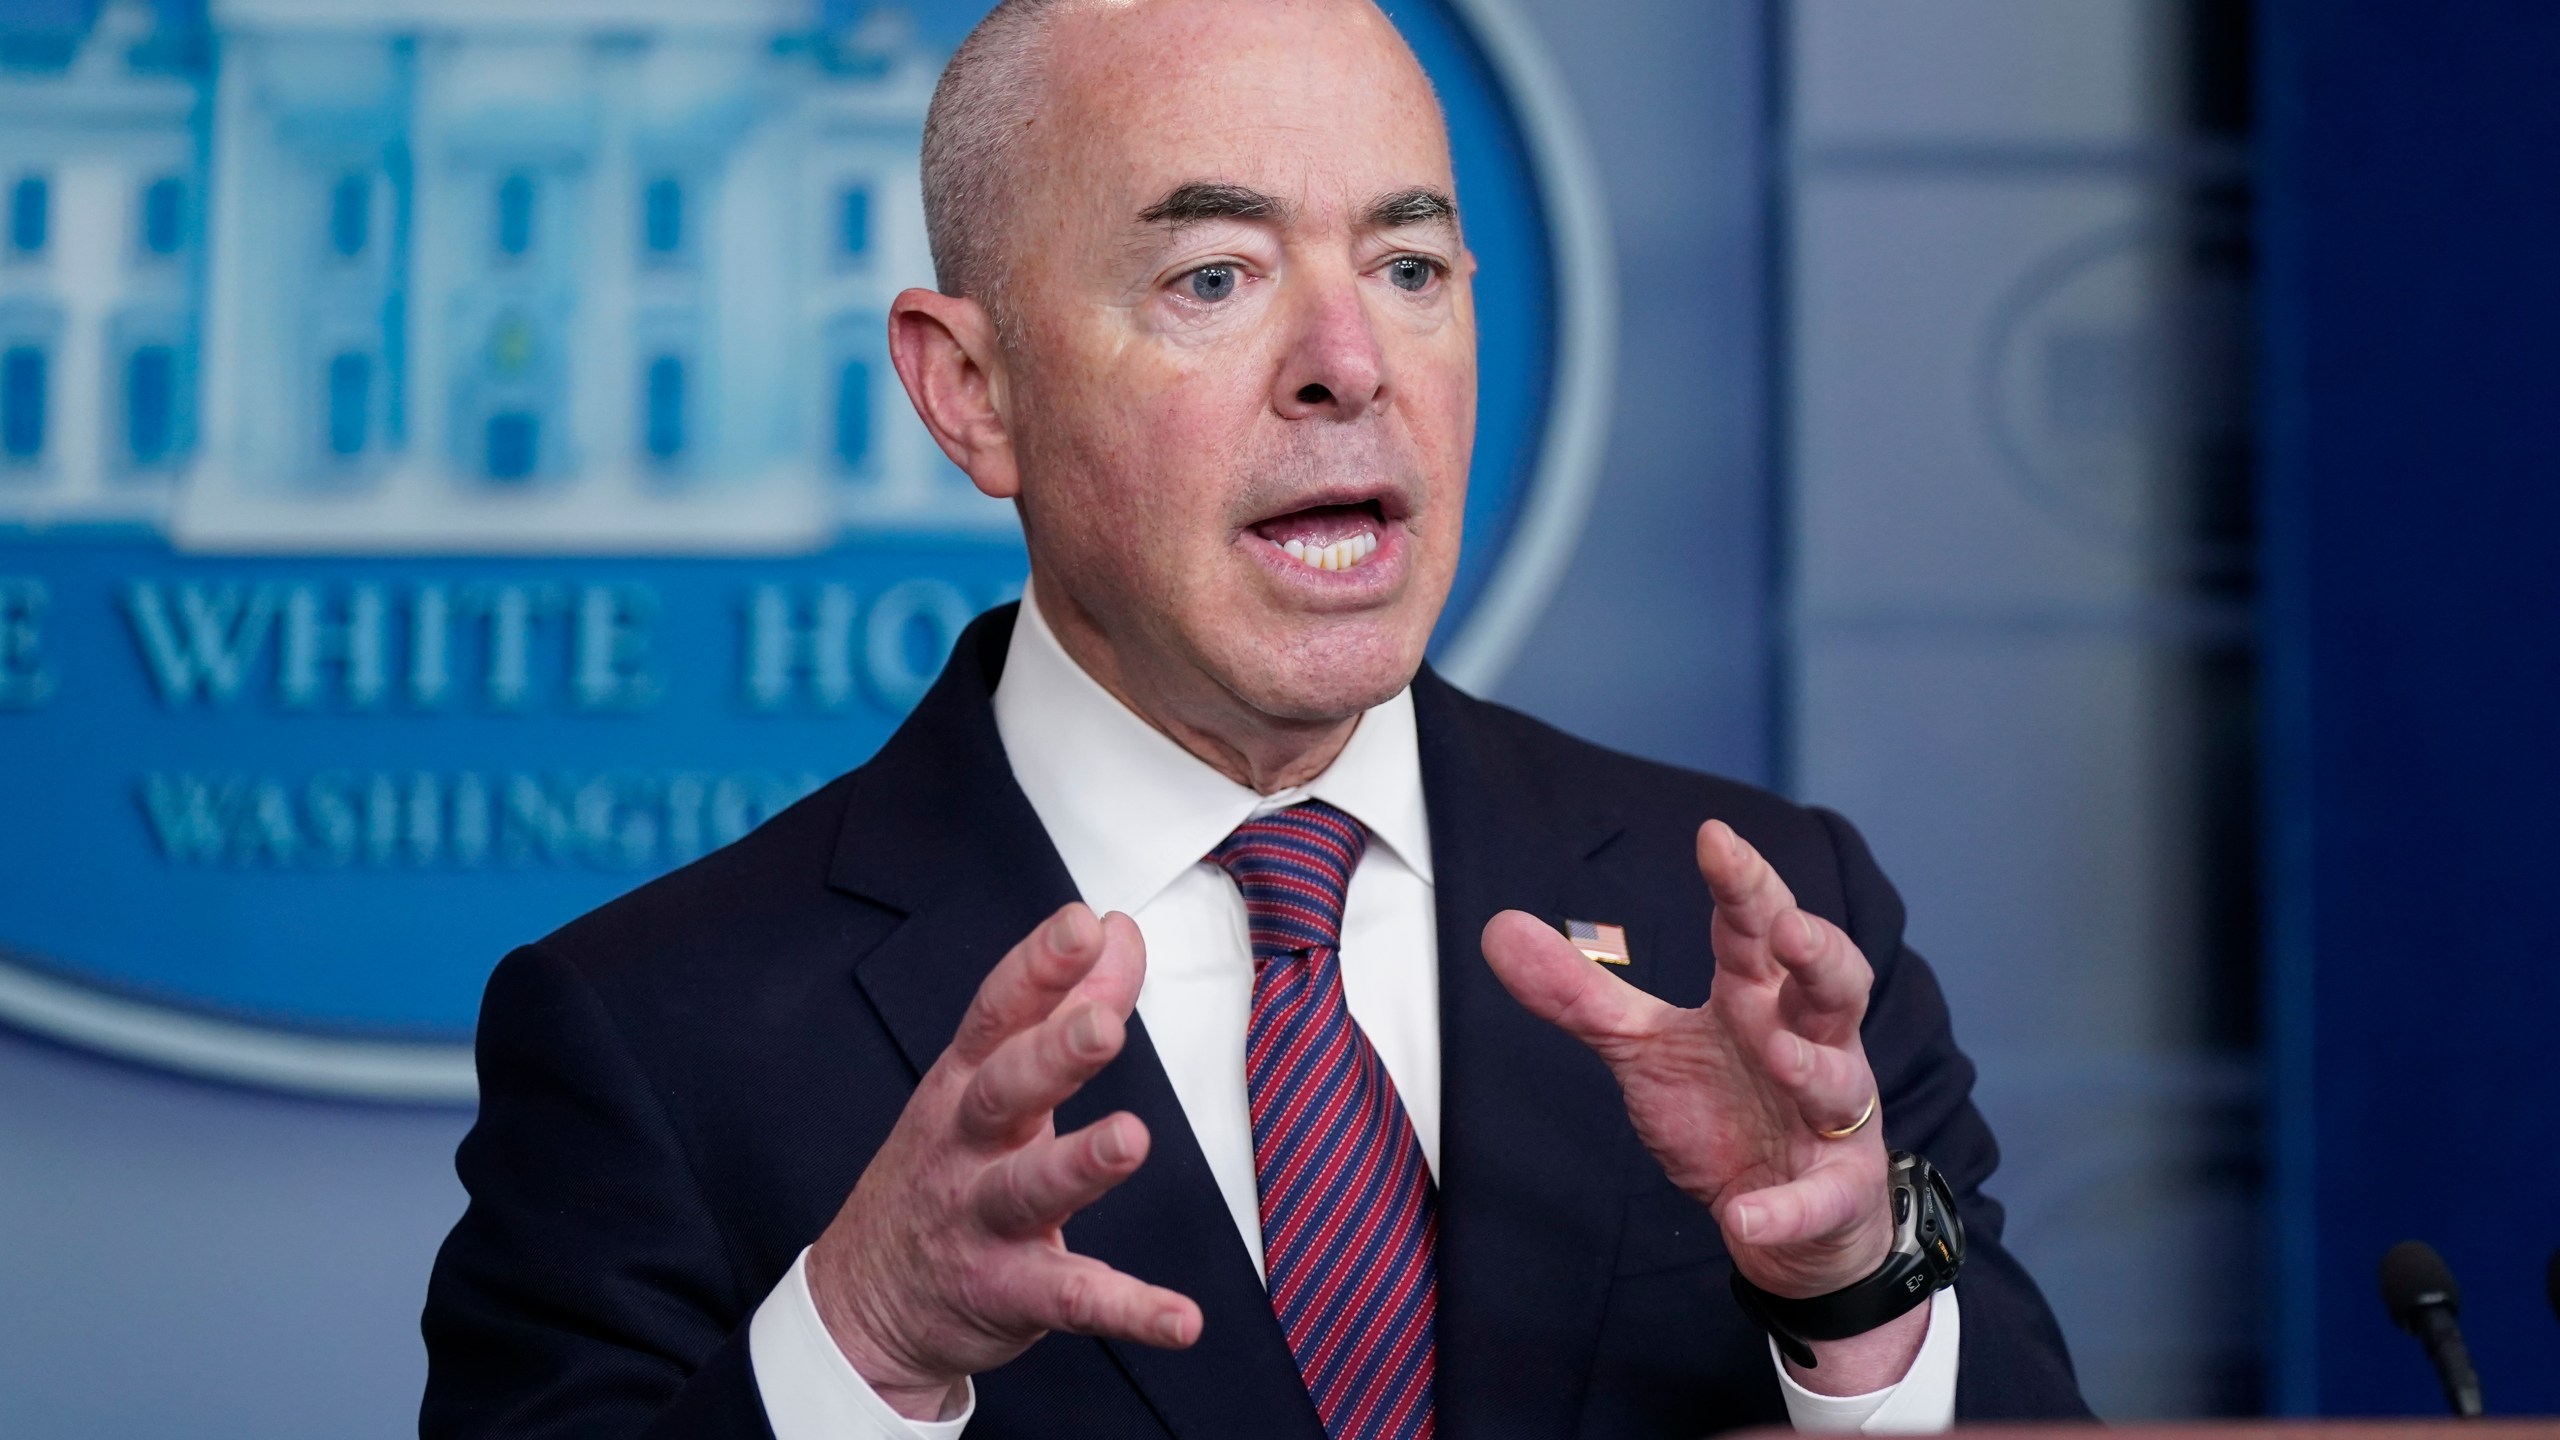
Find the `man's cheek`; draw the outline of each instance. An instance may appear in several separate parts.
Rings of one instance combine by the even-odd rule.
[[[1133,458],[1141,464],[1185,456],[1186,472],[1160,483],[1168,520],[1185,513],[1226,521],[1230,492],[1240,474],[1239,458],[1250,453],[1252,436],[1263,415],[1259,392],[1240,385],[1233,370],[1186,373],[1178,382],[1139,392],[1149,396],[1131,440]]]
[[[1443,389],[1435,393],[1427,392],[1412,396],[1412,443],[1425,478],[1430,482],[1433,502],[1462,500],[1466,482],[1466,470],[1471,451],[1472,417],[1472,393]]]

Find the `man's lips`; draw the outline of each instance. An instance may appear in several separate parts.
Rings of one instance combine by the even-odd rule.
[[[1369,561],[1387,540],[1389,529],[1382,502],[1373,500],[1317,505],[1294,510],[1254,524],[1249,529],[1296,563],[1312,570],[1337,572],[1355,569]]]

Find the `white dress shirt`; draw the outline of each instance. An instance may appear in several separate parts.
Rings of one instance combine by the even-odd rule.
[[[1410,691],[1402,692],[1365,714],[1335,762],[1307,784],[1266,796],[1226,778],[1127,709],[1069,657],[1026,592],[992,708],[1014,774],[1087,905],[1133,916],[1146,942],[1147,971],[1136,1008],[1249,1255],[1260,1270],[1262,1246],[1244,1061],[1253,972],[1246,909],[1234,881],[1203,857],[1242,822],[1314,798],[1353,814],[1372,835],[1346,892],[1339,960],[1346,1003],[1391,1077],[1436,1179],[1441,1116],[1437,940],[1432,859]],[[872,1392],[825,1331],[806,1286],[805,1251],[750,1322],[750,1358],[776,1440],[956,1440],[974,1409],[974,1388],[959,1416],[933,1423],[902,1419]],[[1799,1430],[1878,1433],[1944,1430],[1952,1421],[1959,1320],[1952,1290],[1938,1295],[1922,1351],[1900,1385],[1854,1398],[1816,1395],[1796,1383],[1772,1350],[1792,1420]]]

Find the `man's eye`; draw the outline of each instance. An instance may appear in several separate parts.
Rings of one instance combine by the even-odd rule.
[[[1426,260],[1411,256],[1399,258],[1391,262],[1387,272],[1390,283],[1407,292],[1419,292],[1427,288],[1436,276],[1436,267]]]
[[[1187,278],[1190,291],[1200,301],[1215,303],[1229,298],[1236,289],[1238,277],[1234,268],[1223,266],[1208,266],[1192,272]]]

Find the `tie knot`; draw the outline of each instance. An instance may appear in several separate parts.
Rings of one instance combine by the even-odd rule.
[[[1347,885],[1366,843],[1366,830],[1348,814],[1321,801],[1309,801],[1244,823],[1214,849],[1208,857],[1234,877],[1246,903],[1254,955],[1257,961],[1320,947],[1337,948]]]

